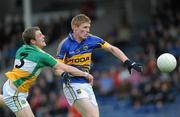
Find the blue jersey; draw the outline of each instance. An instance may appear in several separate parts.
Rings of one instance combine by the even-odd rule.
[[[72,34],[73,33],[70,33],[67,38],[64,39],[59,45],[57,55],[58,60],[59,60],[65,63],[66,64],[73,66],[83,71],[89,72],[91,64],[91,59],[92,51],[96,48],[103,48],[108,45],[108,43],[102,39],[98,37],[93,35],[89,35],[86,39],[84,39],[79,43],[75,40]],[[77,83],[87,83],[88,81],[83,77],[72,77],[70,82]]]

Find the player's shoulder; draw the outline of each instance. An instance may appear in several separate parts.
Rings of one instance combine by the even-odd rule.
[[[88,38],[95,39],[101,39],[101,38],[95,35],[91,34],[89,34]]]
[[[23,45],[17,49],[17,52],[25,49],[25,45]]]
[[[69,36],[65,37],[64,40],[63,38],[59,44],[60,45],[68,45],[70,42],[71,41]]]
[[[16,52],[16,56],[20,55],[22,52],[26,52],[26,47],[27,49],[26,45],[22,45],[22,46],[18,48]]]
[[[53,57],[48,53],[43,50],[39,49],[41,50],[37,51],[37,53],[33,53],[38,57],[36,58],[40,58],[39,59],[44,61],[44,59],[48,59]]]
[[[63,47],[64,49],[67,48],[70,44],[70,39],[68,35],[67,37],[62,40],[61,39],[61,43],[60,41],[57,49],[58,51],[62,49]]]
[[[92,42],[102,42],[103,40],[103,39],[95,35],[91,34],[89,34],[88,39],[89,40]]]

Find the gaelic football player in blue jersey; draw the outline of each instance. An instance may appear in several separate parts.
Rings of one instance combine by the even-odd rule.
[[[46,46],[45,40],[45,36],[42,33],[38,27],[32,27],[25,29],[25,30],[22,35],[23,40],[25,44],[17,50],[13,69],[5,73],[5,77],[8,79],[3,86],[3,100],[6,105],[14,112],[17,117],[34,117],[34,115],[26,99],[28,95],[28,91],[30,87],[36,80],[42,69],[42,68],[47,67],[53,68],[56,72],[57,74],[61,75],[62,70],[70,73],[76,76],[83,76],[87,78],[92,80],[93,76],[86,72],[81,71],[76,68],[67,65],[61,62],[57,62],[57,60],[50,55],[43,51],[42,48]],[[2,95],[0,98],[2,102]]]
[[[96,48],[102,48],[110,52],[116,56],[119,60],[123,62],[130,72],[132,68],[139,72],[143,71],[142,70],[142,66],[139,65],[134,62],[131,62],[125,54],[118,48],[112,45],[105,41],[101,38],[91,34],[90,33],[91,20],[87,16],[83,14],[80,14],[72,18],[71,24],[72,32],[70,32],[68,36],[60,43],[57,52],[57,57],[58,59],[66,64],[76,67],[81,70],[88,72],[89,72],[91,64],[91,59],[92,51]],[[83,77],[68,76],[70,75],[66,74],[64,74],[63,77],[63,87],[64,93],[70,105],[75,107],[81,114],[84,117],[99,117],[99,111],[95,96],[92,87],[91,82],[89,82],[87,78]]]

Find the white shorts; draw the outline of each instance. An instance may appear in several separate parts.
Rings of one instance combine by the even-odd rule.
[[[29,104],[26,99],[28,95],[28,93],[22,93],[15,90],[10,87],[10,82],[8,79],[3,86],[3,98],[5,103],[14,113],[28,106],[29,106]]]
[[[98,106],[97,103],[94,92],[93,91],[92,86],[89,84],[85,83],[81,84],[83,83],[71,83],[70,86],[65,86],[67,85],[63,84],[63,88],[64,94],[69,104],[72,106],[75,101],[82,98],[88,98],[93,105]]]

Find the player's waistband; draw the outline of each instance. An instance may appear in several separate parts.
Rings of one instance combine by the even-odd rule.
[[[72,77],[69,79],[70,83],[88,83],[88,80],[84,77]],[[63,83],[67,82],[65,80],[67,79],[63,79]]]
[[[15,91],[19,90],[17,88],[9,78],[5,75],[3,76],[8,79],[7,80],[6,83],[7,81],[11,89],[15,90]]]

